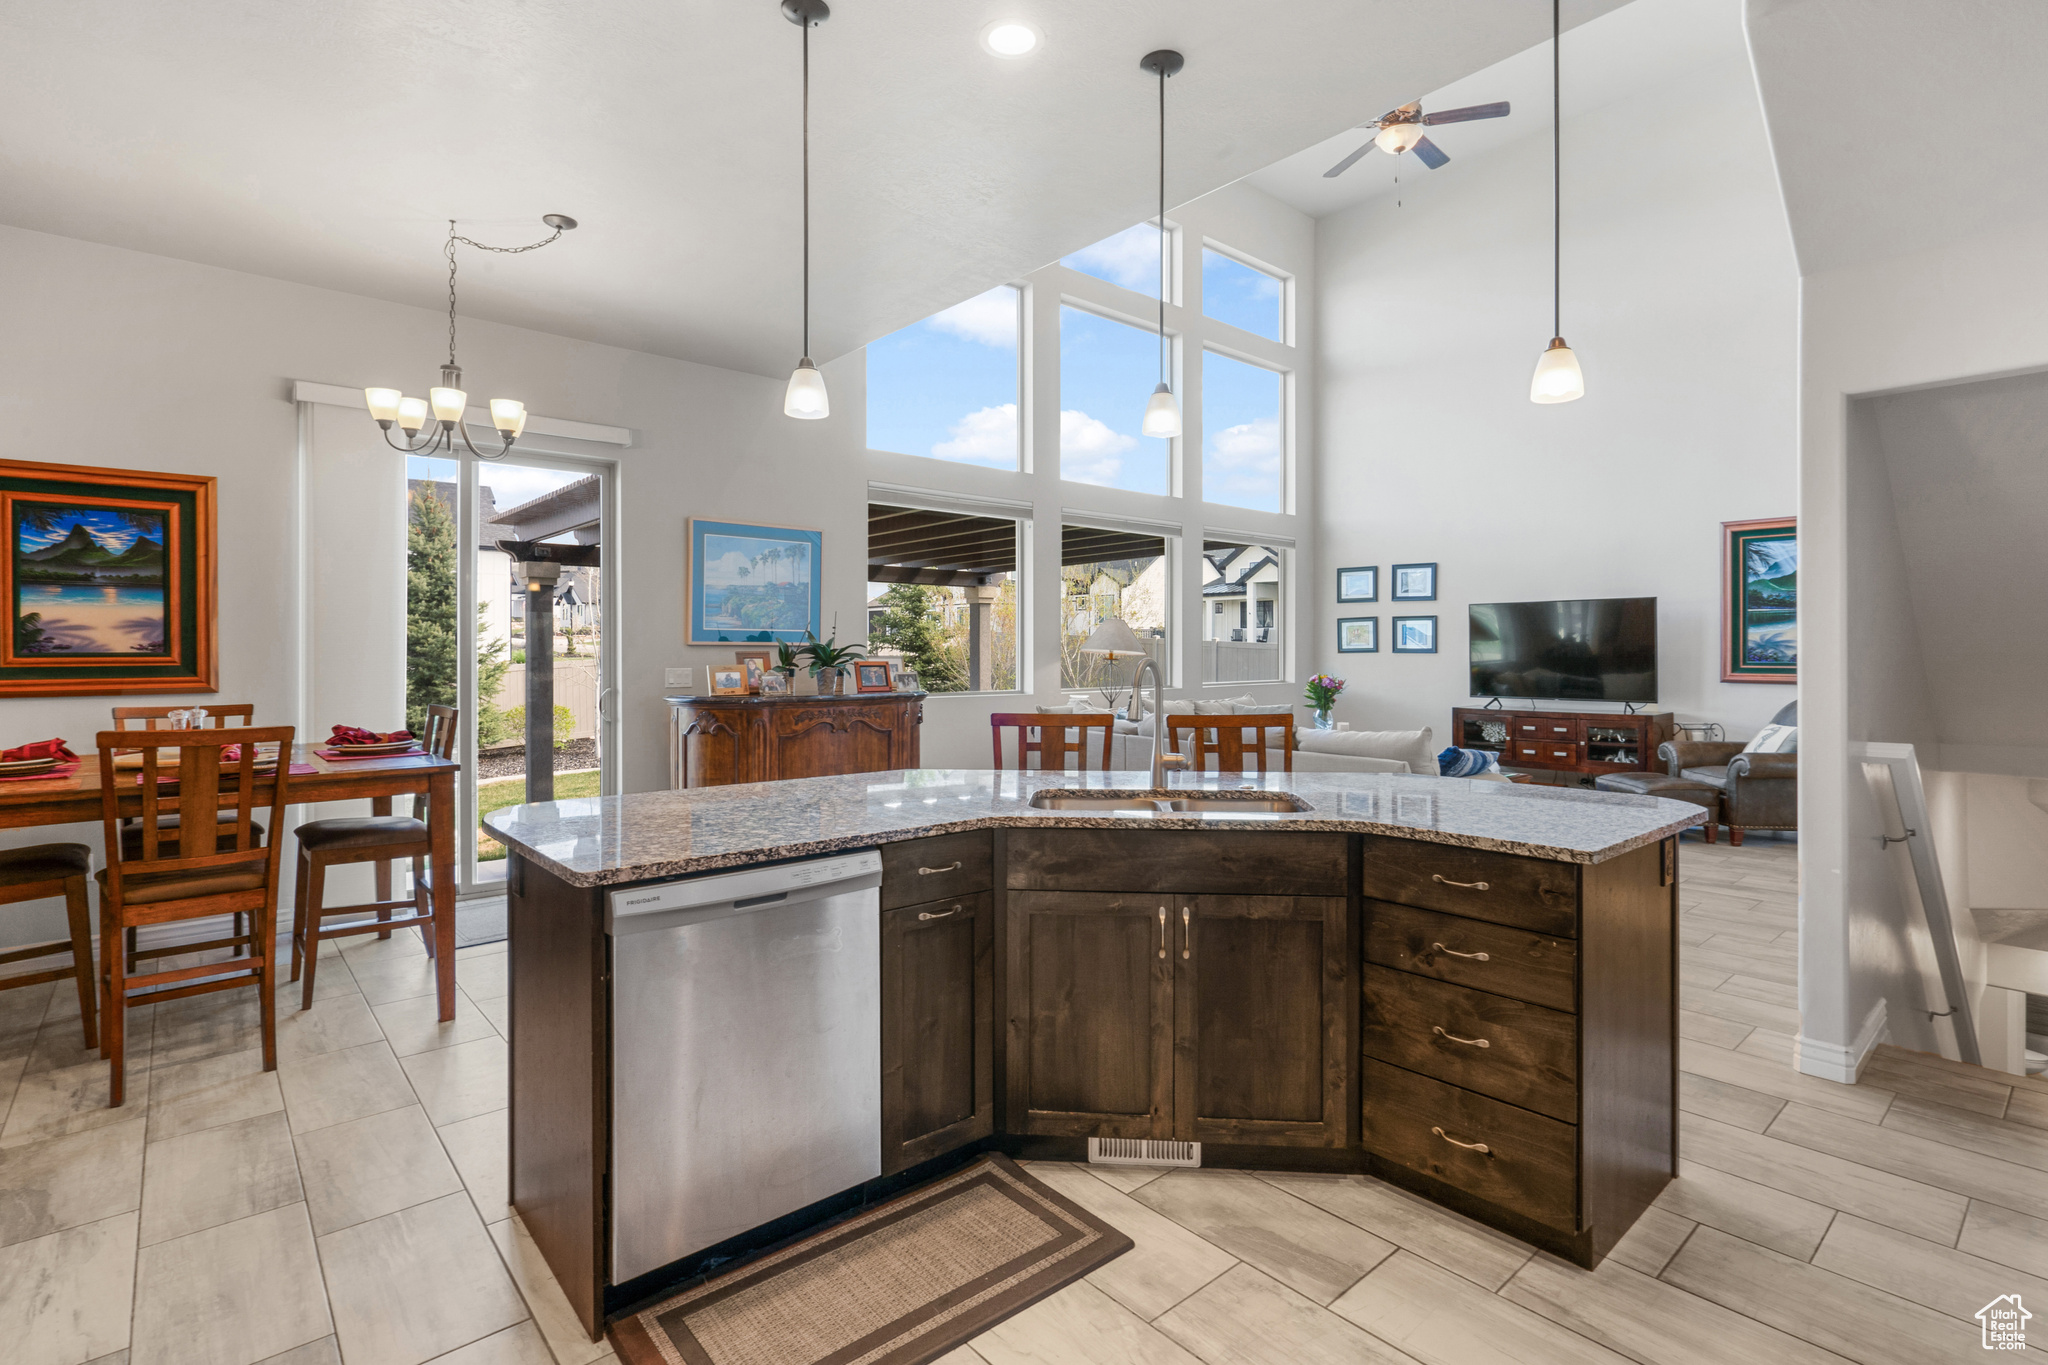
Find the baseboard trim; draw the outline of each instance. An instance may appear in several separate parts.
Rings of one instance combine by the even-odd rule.
[[[1801,1034],[1798,1048],[1798,1065],[1802,1073],[1844,1084],[1855,1084],[1865,1063],[1876,1046],[1888,1039],[1887,1001],[1882,996],[1874,1002],[1853,1042],[1847,1046],[1821,1041]]]

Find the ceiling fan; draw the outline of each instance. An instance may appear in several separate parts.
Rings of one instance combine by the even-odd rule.
[[[1429,170],[1439,168],[1450,159],[1422,131],[1427,126],[1504,117],[1510,113],[1510,102],[1503,101],[1423,114],[1418,102],[1411,102],[1359,127],[1377,129],[1376,136],[1324,173],[1324,178],[1333,178],[1341,174],[1375,147],[1397,156],[1412,149]]]

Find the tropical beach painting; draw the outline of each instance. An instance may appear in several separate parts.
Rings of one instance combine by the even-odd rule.
[[[1798,547],[1795,518],[1777,518],[1758,521],[1724,523],[1724,614],[1723,643],[1724,681],[1797,682]]]
[[[211,478],[0,460],[0,531],[8,540],[0,561],[0,594],[9,616],[0,645],[0,695],[83,695],[124,692],[213,690],[216,654],[213,612],[214,482]]]
[[[822,537],[818,531],[691,519],[689,526],[690,542],[688,600],[690,644],[801,641],[820,626],[821,599],[818,575]]]

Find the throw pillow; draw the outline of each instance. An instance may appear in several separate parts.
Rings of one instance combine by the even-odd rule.
[[[1498,754],[1491,751],[1477,750],[1448,747],[1437,756],[1441,776],[1449,777],[1473,777],[1498,771]]]
[[[1241,705],[1257,705],[1257,699],[1247,694],[1236,698],[1193,701],[1192,706],[1194,714],[1235,714],[1235,708]]]
[[[1773,724],[1763,727],[1744,747],[1743,752],[1771,754],[1789,754],[1797,752],[1798,728],[1794,726]]]

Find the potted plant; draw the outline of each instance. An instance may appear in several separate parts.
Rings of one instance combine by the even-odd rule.
[[[1332,711],[1336,698],[1347,686],[1346,680],[1329,675],[1318,673],[1307,682],[1306,699],[1314,715],[1314,728],[1326,730],[1333,728]]]
[[[800,644],[794,645],[785,641],[777,641],[776,646],[776,663],[774,671],[781,673],[793,683],[802,662],[804,646]]]
[[[836,645],[836,635],[821,642],[807,631],[807,639],[798,652],[810,660],[810,670],[817,683],[819,695],[835,695],[840,691],[843,669],[854,660],[864,657],[865,641],[841,646]]]

